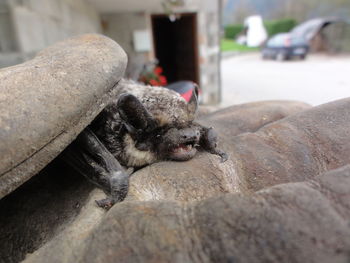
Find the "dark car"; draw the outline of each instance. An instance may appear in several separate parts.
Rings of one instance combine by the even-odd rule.
[[[262,51],[262,57],[265,59],[269,58],[274,59],[281,61],[291,59],[297,57],[304,60],[307,56],[309,49],[309,45],[306,39],[303,37],[291,34],[292,33],[281,33],[283,34],[278,34],[269,39],[266,44]]]

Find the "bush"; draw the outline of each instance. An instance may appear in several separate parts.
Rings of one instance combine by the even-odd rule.
[[[248,47],[244,45],[241,45],[235,42],[234,40],[230,39],[222,39],[221,42],[221,51],[224,52],[229,51],[233,51],[241,53],[246,52],[256,51],[260,50],[258,48],[254,48]]]
[[[296,26],[297,22],[293,19],[280,19],[282,20],[270,21],[266,21],[265,20],[264,25],[267,31],[269,37],[279,33],[289,32],[291,30]]]
[[[237,24],[233,25],[229,25],[225,27],[225,38],[228,39],[236,39],[237,35],[243,31],[244,27],[242,24]]]

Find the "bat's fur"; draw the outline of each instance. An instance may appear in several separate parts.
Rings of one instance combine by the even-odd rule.
[[[121,166],[137,168],[162,160],[170,159],[171,160],[184,161],[193,157],[196,152],[196,147],[200,146],[205,150],[219,155],[225,160],[227,155],[216,149],[216,135],[214,131],[193,122],[198,104],[196,91],[188,104],[178,93],[165,88],[145,86],[132,81],[122,80],[118,86],[118,93],[116,97],[99,115],[90,126],[77,139],[68,150],[67,160],[76,168],[104,189],[112,197],[98,202],[100,206],[108,207],[114,203],[121,200],[126,196],[128,184],[128,176]]]

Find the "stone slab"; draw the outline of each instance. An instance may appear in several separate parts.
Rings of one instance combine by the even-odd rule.
[[[0,70],[0,157],[0,198],[9,193],[37,173],[59,154],[76,136],[81,130],[85,128],[106,105],[115,91],[115,87],[124,73],[127,61],[126,54],[116,42],[101,35],[91,34],[77,37],[58,43],[39,53],[34,59],[22,64]]]

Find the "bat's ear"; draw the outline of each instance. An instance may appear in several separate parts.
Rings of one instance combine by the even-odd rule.
[[[156,126],[156,122],[152,115],[137,98],[133,94],[125,93],[120,95],[118,99],[117,106],[118,112],[120,116],[124,121],[127,128],[129,132],[134,133],[138,131],[145,132],[153,130]]]
[[[193,120],[197,111],[199,102],[198,100],[199,88],[197,84],[195,83],[193,83],[194,87],[191,98],[190,99],[188,103],[188,111],[190,118],[191,119]]]

